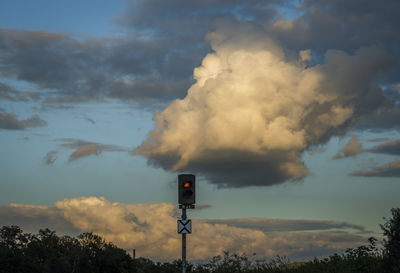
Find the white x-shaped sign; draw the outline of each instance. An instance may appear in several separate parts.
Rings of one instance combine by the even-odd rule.
[[[191,229],[191,220],[178,220],[178,233],[181,234],[191,234],[192,230]]]

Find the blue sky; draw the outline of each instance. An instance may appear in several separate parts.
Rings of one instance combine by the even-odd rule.
[[[339,3],[335,1],[267,2],[257,0],[245,2],[229,0],[212,3],[208,1],[154,0],[150,1],[4,1],[0,6],[0,225],[19,224],[27,231],[48,227],[64,233],[96,232],[129,250],[134,244],[142,255],[157,258],[179,258],[179,238],[175,233],[177,190],[177,173],[191,172],[197,175],[197,201],[201,208],[189,212],[202,230],[194,233],[191,243],[200,250],[188,254],[193,259],[204,259],[223,250],[257,252],[262,257],[285,255],[298,259],[324,255],[363,243],[368,236],[381,236],[379,225],[392,207],[398,207],[400,166],[399,117],[400,86],[398,39],[400,22],[393,12],[399,4],[389,0],[385,7],[371,0],[371,9],[356,3]],[[151,242],[149,231],[138,234],[132,231],[139,219],[143,224],[159,218],[162,231],[157,241]],[[110,233],[108,228],[115,225],[127,228],[119,232]],[[206,234],[225,233],[213,241]],[[102,217],[102,210],[111,212],[109,217]],[[269,231],[271,225],[282,231]],[[307,242],[309,249],[299,250]]]

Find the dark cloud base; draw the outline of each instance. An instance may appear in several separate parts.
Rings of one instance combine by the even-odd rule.
[[[244,151],[228,150],[220,150],[216,151],[206,151],[198,159],[191,161],[189,165],[183,169],[178,171],[182,173],[187,172],[194,173],[205,178],[211,183],[216,185],[221,188],[228,187],[237,187],[260,186],[275,185],[280,184],[288,180],[294,180],[293,176],[289,175],[285,169],[281,168],[282,162],[291,162],[291,156],[283,151],[272,151],[267,155],[260,155]],[[180,158],[176,155],[158,155],[148,157],[148,163],[153,166],[162,168],[167,171],[171,171],[176,163]],[[301,168],[305,168],[304,164],[299,160],[298,164]],[[296,179],[301,179],[301,176]]]
[[[79,233],[79,230],[74,227],[70,222],[63,217],[62,211],[59,210],[53,207],[45,207],[25,205],[12,205],[5,206],[0,206],[0,225],[3,226],[18,225],[24,228],[26,232],[36,232],[40,229],[48,228],[52,230],[55,230],[60,233],[65,234],[74,235]]]
[[[235,227],[244,228],[259,229],[265,232],[287,232],[302,231],[325,230],[352,229],[362,233],[367,232],[363,226],[342,222],[328,221],[306,220],[288,220],[284,219],[262,218],[243,218],[241,219],[208,219],[203,221],[212,224],[224,224]]]

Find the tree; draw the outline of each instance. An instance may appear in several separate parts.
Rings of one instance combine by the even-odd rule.
[[[24,233],[20,227],[14,225],[12,226],[3,226],[0,230],[0,273],[17,272],[27,272],[27,264],[24,258],[24,252],[29,242],[32,237],[30,234]]]
[[[381,225],[383,231],[383,235],[387,237],[384,241],[385,250],[384,251],[384,266],[386,272],[395,273],[400,273],[400,208],[392,208],[391,211],[392,215],[391,219],[388,219],[385,224]]]

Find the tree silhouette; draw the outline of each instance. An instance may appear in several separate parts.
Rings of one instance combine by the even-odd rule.
[[[384,264],[385,272],[396,273],[400,273],[400,208],[391,208],[392,217],[386,221],[386,223],[381,226],[383,233],[386,238],[384,241],[384,248],[385,246],[384,255]]]

